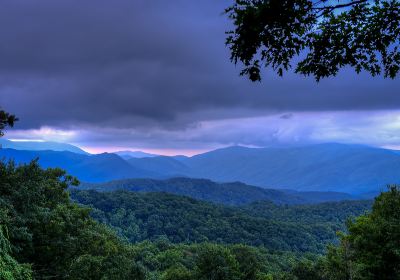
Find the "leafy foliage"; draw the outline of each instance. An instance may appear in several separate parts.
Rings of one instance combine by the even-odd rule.
[[[55,278],[60,279],[103,279],[95,276],[97,271],[104,275],[121,275],[114,272],[116,271],[127,274],[137,273],[136,264],[129,255],[129,248],[121,242],[113,232],[108,228],[95,222],[89,215],[90,210],[72,203],[66,190],[69,185],[78,183],[71,177],[66,175],[64,171],[57,169],[42,170],[35,160],[28,165],[16,166],[11,162],[7,164],[0,162],[0,213],[2,213],[0,223],[3,228],[7,228],[11,245],[11,256],[21,263],[31,264],[34,278],[39,279]],[[79,274],[75,276],[77,267],[79,267]]]
[[[322,78],[336,75],[341,68],[349,66],[355,69],[357,74],[363,70],[374,76],[382,73],[386,77],[394,78],[400,70],[400,54],[399,50],[400,34],[400,2],[395,0],[341,0],[337,1],[287,0],[236,0],[234,5],[225,10],[234,25],[234,30],[229,32],[226,43],[231,51],[231,60],[235,63],[241,62],[245,65],[240,75],[246,75],[253,81],[261,80],[260,68],[264,65],[271,68],[281,76],[292,67],[293,61],[297,62],[295,71],[301,74],[314,76],[317,81]]]
[[[396,186],[390,186],[388,192],[382,193],[375,201],[371,213],[360,216],[354,221],[350,221],[348,225],[348,234],[342,234],[340,245],[336,247],[330,245],[327,255],[314,263],[306,262],[302,263],[298,263],[292,271],[285,276],[289,279],[303,279],[336,280],[348,279],[367,280],[379,279],[386,280],[398,280],[400,275],[400,188]]]
[[[149,271],[148,275],[149,279],[173,280],[187,280],[216,279],[229,280],[233,279],[242,280],[251,280],[272,279],[272,275],[279,275],[284,271],[289,271],[293,263],[296,263],[300,258],[299,256],[289,252],[273,252],[261,247],[257,248],[244,245],[228,245],[208,243],[192,244],[173,244],[163,238],[161,238],[153,242],[146,241],[133,245],[133,250],[135,253],[135,258]],[[314,255],[306,255],[304,259],[314,260],[318,257]]]
[[[351,258],[358,266],[357,268],[364,279],[398,279],[400,275],[400,188],[395,186],[391,186],[388,192],[382,194],[376,199],[370,214],[361,216],[353,222],[348,224],[349,234],[343,238],[343,243],[348,243],[350,248]]]
[[[30,267],[27,265],[22,265],[17,262],[10,254],[11,248],[10,244],[8,240],[5,236],[1,227],[0,228],[0,280],[28,280],[32,279],[32,273]],[[0,213],[1,215],[5,213]]]

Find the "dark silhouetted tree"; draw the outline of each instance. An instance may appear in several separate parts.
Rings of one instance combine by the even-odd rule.
[[[13,127],[14,123],[18,120],[15,116],[8,113],[2,110],[0,110],[0,137],[4,135],[4,134],[3,130],[7,127]]]
[[[314,76],[317,81],[324,77],[335,76],[341,68],[348,66],[354,68],[357,74],[363,70],[368,72],[373,76],[381,74],[385,77],[393,78],[398,74],[400,67],[400,54],[399,50],[400,34],[400,2],[396,0],[340,0],[334,1],[316,0],[235,0],[235,4],[225,11],[233,22],[234,28],[228,34],[226,43],[231,52],[231,59],[235,64],[239,62],[243,63],[244,67],[240,74],[247,76],[253,81],[261,81],[260,70],[262,66],[269,67],[281,76],[295,64],[295,73]]]

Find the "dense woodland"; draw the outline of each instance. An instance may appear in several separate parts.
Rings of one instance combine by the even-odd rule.
[[[234,206],[248,204],[256,201],[265,200],[273,202],[276,204],[308,204],[332,201],[338,201],[355,199],[356,198],[346,193],[330,192],[320,192],[316,191],[310,192],[299,192],[292,190],[280,190],[263,188],[242,183],[242,182],[219,183],[206,179],[202,179],[183,177],[175,177],[162,180],[152,179],[134,179],[116,180],[103,183],[81,183],[78,189],[87,190],[109,191],[122,190],[137,192],[164,192],[173,194],[187,196],[199,200]]]
[[[68,186],[78,183],[59,169],[42,169],[35,161],[27,165],[16,166],[12,163],[0,163],[0,221],[1,225],[0,244],[0,279],[205,279],[324,279],[398,279],[400,268],[400,225],[399,221],[400,205],[400,190],[395,186],[377,198],[370,213],[361,216],[347,225],[348,234],[341,234],[339,245],[330,245],[322,255],[318,246],[328,240],[315,239],[320,234],[311,230],[321,230],[328,233],[330,239],[333,224],[339,225],[347,214],[362,213],[370,206],[369,202],[344,202],[340,204],[331,204],[286,207],[273,205],[269,203],[258,203],[240,208],[220,206],[183,197],[156,193],[140,194],[122,192],[102,193],[87,191],[74,192],[74,197],[82,203],[88,203],[95,198],[98,202],[94,210],[73,202],[69,197]],[[175,240],[174,235],[179,236],[182,226],[170,219],[176,214],[180,220],[208,238],[203,240],[183,239],[184,235]],[[240,240],[230,234],[242,230],[267,231],[262,243],[254,244],[249,236]],[[132,222],[131,229],[145,228],[147,236],[133,235],[140,238],[131,242],[124,237],[129,227],[123,223]],[[298,236],[306,239],[299,242],[315,242],[305,248],[300,248],[292,238]],[[238,242],[250,243],[257,246],[229,244]],[[165,223],[171,223],[179,228],[168,228]],[[339,205],[343,212],[335,213]],[[101,222],[112,224],[112,229]],[[148,241],[135,242],[148,237]],[[311,223],[320,224],[319,228]],[[226,232],[218,231],[220,227]],[[200,218],[202,212],[205,219]],[[182,206],[186,211],[179,210]]]
[[[367,201],[349,201],[316,205],[298,206],[278,206],[269,202],[260,202],[239,208],[219,205],[200,201],[185,197],[162,193],[137,193],[122,191],[100,193],[95,191],[74,191],[71,196],[80,203],[93,208],[92,216],[97,220],[116,229],[119,234],[131,242],[139,242],[147,239],[154,240],[164,236],[173,243],[212,242],[234,244],[238,243],[256,246],[262,246],[272,250],[322,253],[328,243],[335,242],[337,230],[345,230],[344,224],[348,217],[359,215],[370,209],[371,203]]]

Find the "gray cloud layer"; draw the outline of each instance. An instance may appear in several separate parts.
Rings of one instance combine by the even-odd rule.
[[[229,21],[220,13],[232,2],[227,0],[176,0],[172,1],[158,0],[89,0],[85,1],[71,0],[3,0],[0,5],[0,105],[22,118],[18,128],[37,128],[44,125],[67,129],[71,127],[91,127],[131,129],[153,129],[157,127],[172,131],[194,126],[200,121],[239,117],[263,115],[281,111],[304,111],[393,109],[400,107],[399,81],[384,80],[363,75],[357,76],[347,69],[339,77],[326,80],[318,84],[312,80],[290,74],[282,79],[268,73],[261,84],[253,84],[238,76],[239,70],[229,62],[229,53],[224,45],[225,31],[229,29]]]

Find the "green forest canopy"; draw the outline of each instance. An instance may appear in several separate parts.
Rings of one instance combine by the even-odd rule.
[[[318,279],[325,280],[354,279],[397,279],[400,269],[400,243],[400,189],[394,186],[375,200],[371,213],[363,215],[348,224],[348,234],[342,234],[340,245],[328,247],[326,256],[307,253],[272,251],[264,247],[254,247],[243,245],[229,245],[210,243],[199,243],[173,244],[163,237],[151,241],[147,240],[140,243],[129,243],[119,238],[112,229],[95,221],[90,215],[90,209],[72,202],[67,191],[68,186],[77,182],[58,169],[41,169],[36,161],[26,165],[16,166],[12,163],[0,162],[0,205],[1,243],[0,266],[2,270],[1,279],[108,279],[236,279],[240,280],[263,279]],[[111,201],[118,200],[121,193],[109,193]],[[259,206],[239,211],[261,211]],[[161,201],[163,196],[159,194],[153,194],[155,201]],[[86,192],[87,200],[96,193]],[[306,207],[306,214],[315,211]],[[314,215],[323,218],[317,210]],[[168,208],[158,211],[168,213]],[[334,215],[329,217],[328,221],[334,219]],[[299,227],[297,231],[302,231],[304,227]],[[188,198],[178,198],[183,201]]]
[[[371,201],[346,201],[335,203],[327,203],[314,205],[292,206],[279,206],[267,201],[256,203],[241,207],[231,207],[204,202],[185,197],[162,193],[137,193],[126,191],[105,192],[87,191],[72,191],[72,198],[82,204],[93,208],[92,216],[97,220],[113,227],[123,237],[133,243],[148,240],[156,240],[162,236],[174,243],[186,243],[213,242],[229,244],[243,244],[266,247],[271,250],[322,253],[328,243],[333,243],[337,240],[336,231],[345,231],[345,223],[347,219],[364,213],[371,208]]]

